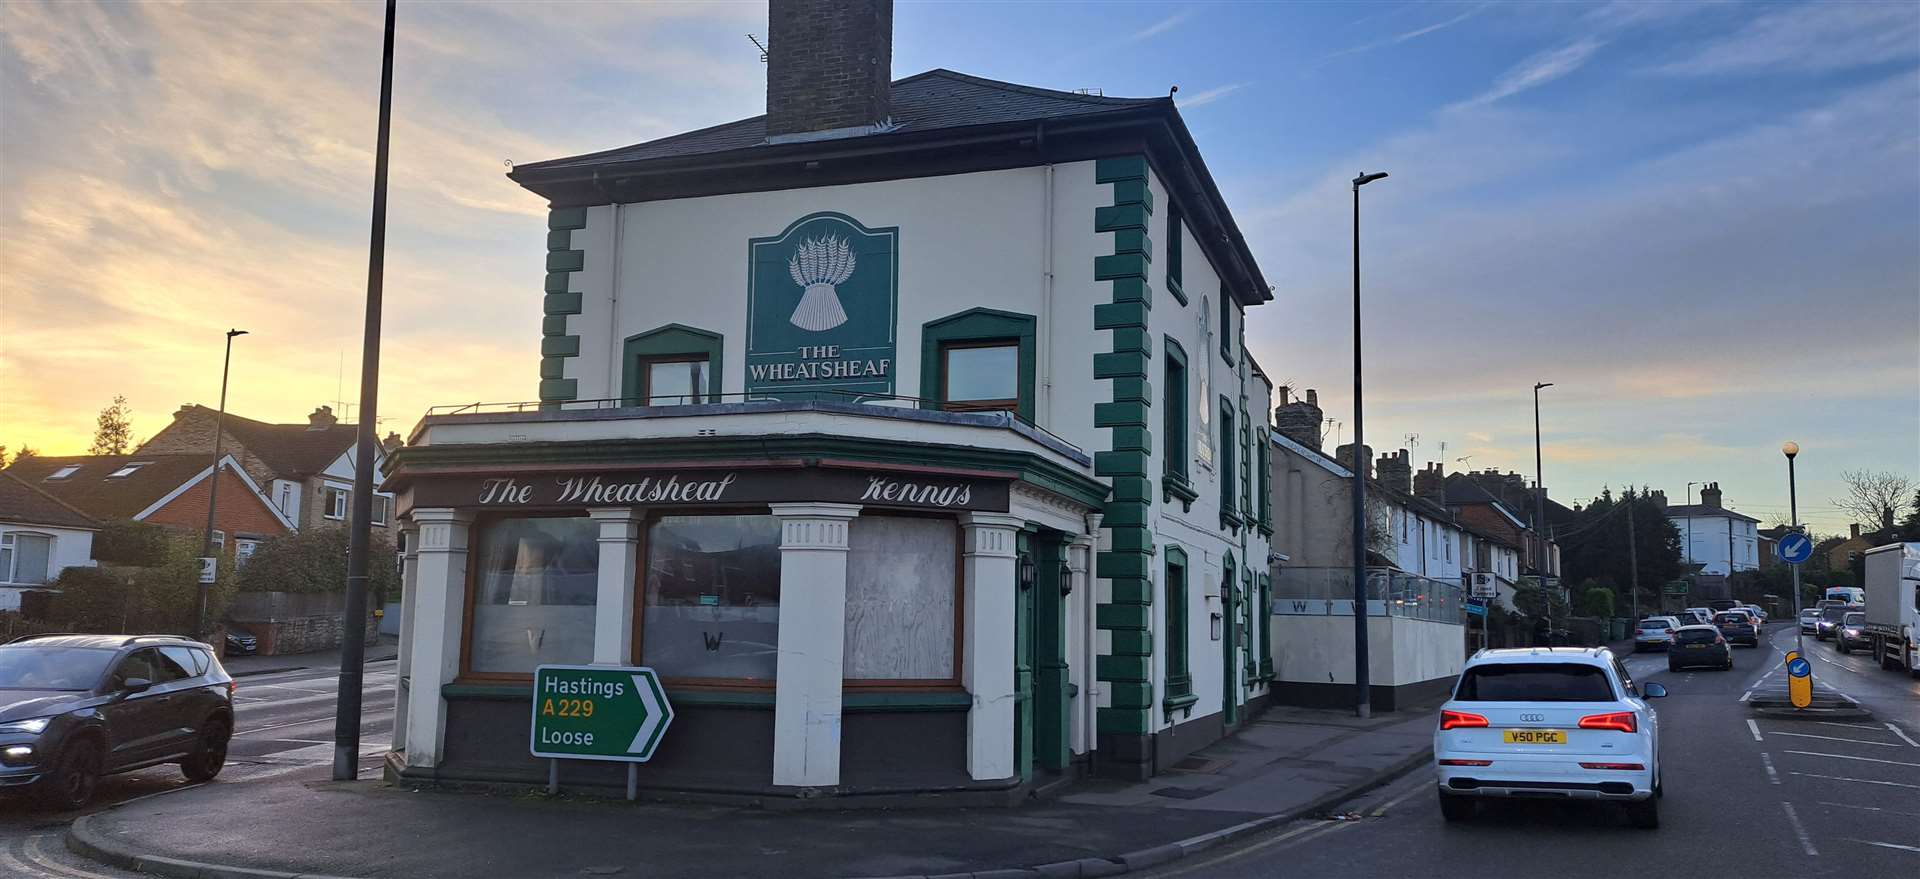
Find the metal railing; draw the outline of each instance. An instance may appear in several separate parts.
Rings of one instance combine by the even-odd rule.
[[[1452,624],[1465,624],[1465,590],[1460,583],[1435,579],[1386,568],[1367,568],[1366,581],[1369,614],[1382,614]],[[1346,568],[1315,567],[1282,567],[1272,583],[1273,613],[1283,615],[1351,616],[1353,611],[1352,569]]]

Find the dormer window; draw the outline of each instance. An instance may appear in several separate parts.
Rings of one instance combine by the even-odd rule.
[[[63,480],[69,478],[81,468],[80,465],[67,465],[62,467],[45,477],[45,481],[52,481]]]
[[[109,474],[107,478],[124,478],[132,475],[152,462],[128,462],[120,468]]]

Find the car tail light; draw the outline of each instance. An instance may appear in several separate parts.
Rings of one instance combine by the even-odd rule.
[[[230,700],[234,697],[237,690],[237,681],[231,679],[225,683],[228,694]]]
[[[1489,721],[1484,716],[1471,713],[1448,710],[1443,710],[1439,727],[1443,731],[1458,728],[1485,728],[1490,726]]]
[[[1586,762],[1579,763],[1582,768],[1596,770],[1614,770],[1637,771],[1644,770],[1644,766],[1639,763]]]
[[[1631,733],[1637,732],[1637,719],[1634,712],[1614,712],[1582,717],[1578,723],[1580,729],[1610,730]]]
[[[1482,767],[1491,765],[1492,760],[1456,759],[1443,759],[1438,761],[1439,765],[1444,766]]]

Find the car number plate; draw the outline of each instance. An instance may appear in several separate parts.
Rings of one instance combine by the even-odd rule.
[[[1708,645],[1704,644],[1690,644],[1685,646],[1689,649],[1706,649]]]
[[[1549,729],[1508,729],[1503,731],[1503,742],[1511,744],[1567,744],[1566,731]]]

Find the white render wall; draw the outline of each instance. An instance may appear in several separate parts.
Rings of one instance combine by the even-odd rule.
[[[1670,516],[1685,548],[1691,535],[1691,547],[1683,549],[1682,558],[1704,566],[1702,573],[1723,574],[1758,569],[1758,537],[1755,523],[1724,516]],[[1732,547],[1730,566],[1729,540],[1730,536]]]
[[[18,531],[50,536],[52,541],[49,557],[49,582],[68,567],[89,567],[97,565],[91,555],[93,531],[14,523],[0,523],[0,534]],[[14,587],[4,581],[8,573],[0,570],[0,610],[17,610],[20,606],[22,588]]]

